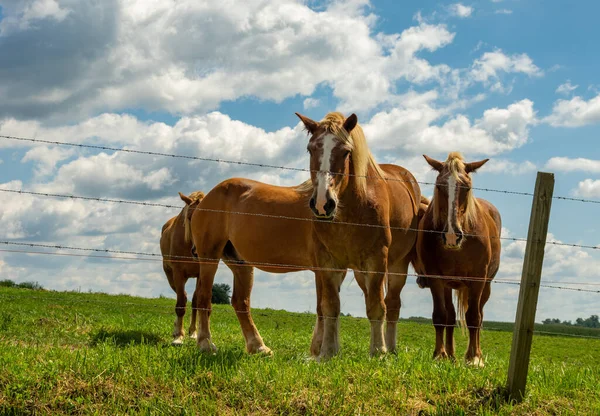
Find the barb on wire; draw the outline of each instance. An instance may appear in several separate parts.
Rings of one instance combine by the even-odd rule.
[[[320,220],[312,217],[295,217],[283,215],[268,214],[252,212],[247,212],[195,207],[189,209],[205,212],[252,216],[257,217],[276,219],[291,220],[309,222],[316,222],[326,225],[339,225],[358,226],[372,228],[380,228],[393,230],[422,232],[438,234],[443,234],[445,231],[429,230],[419,230],[418,228],[389,226],[379,224],[357,223],[337,220],[331,221]],[[159,207],[181,210],[182,207],[173,205],[157,203],[149,203],[141,201],[135,201],[93,197],[87,197],[65,194],[58,194],[46,193],[0,188],[0,192],[5,192],[19,194],[25,194],[38,196],[88,200],[99,202],[120,203],[136,205]],[[514,237],[505,237],[485,236],[468,233],[464,233],[464,237],[483,237],[511,241],[528,241],[524,238]]]
[[[240,165],[294,171],[299,172],[318,173],[323,171],[268,164],[224,159],[166,153],[162,152],[148,151],[113,147],[109,146],[95,145],[79,143],[73,143],[21,137],[5,135],[0,135],[0,138],[11,140],[73,147],[131,153],[183,159]],[[369,179],[384,180],[388,181],[410,183],[417,183],[423,185],[434,186],[434,182],[418,181],[413,179],[383,178],[378,176],[358,175],[354,174],[325,171],[324,173],[328,173],[332,175],[337,175],[355,177],[363,177]],[[533,193],[516,191],[495,189],[479,187],[456,186],[480,191],[529,196],[533,196]]]
[[[562,196],[554,196],[553,199],[554,199],[579,202],[586,203],[600,204],[600,201],[598,200],[593,200],[581,198],[568,197]]]

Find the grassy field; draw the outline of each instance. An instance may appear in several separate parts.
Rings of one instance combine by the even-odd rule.
[[[317,363],[307,358],[314,319],[312,315],[270,310],[254,310],[254,318],[267,344],[275,351],[272,357],[249,356],[244,352],[241,331],[230,306],[216,306],[213,315],[213,337],[220,351],[215,355],[204,355],[198,352],[192,339],[179,348],[170,346],[174,301],[169,299],[147,299],[99,294],[65,293],[0,287],[0,414],[7,414],[219,414],[303,414],[387,415],[396,414],[447,415],[462,414],[586,414],[600,414],[600,340],[558,336],[535,335],[526,401],[517,405],[506,402],[502,390],[506,378],[512,333],[508,324],[488,323],[482,335],[482,348],[486,357],[486,368],[467,368],[460,359],[457,363],[431,361],[434,339],[434,329],[427,323],[404,321],[399,324],[399,354],[372,359],[368,357],[369,330],[367,320],[343,316],[341,324],[342,353],[326,363]],[[457,352],[462,356],[466,347],[466,338],[457,331]]]

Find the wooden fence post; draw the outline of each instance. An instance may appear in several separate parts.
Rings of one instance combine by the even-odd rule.
[[[511,352],[508,376],[508,391],[510,398],[519,402],[524,398],[530,355],[542,268],[554,185],[554,174],[550,173],[538,172],[536,182],[533,200],[523,267]]]

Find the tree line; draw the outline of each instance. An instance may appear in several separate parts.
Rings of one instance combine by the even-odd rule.
[[[600,323],[598,315],[591,315],[590,317],[585,319],[581,318],[576,318],[575,322],[567,321],[562,321],[557,318],[553,319],[549,318],[542,321],[542,323],[547,325],[552,324],[557,324],[571,326],[575,326],[591,328],[600,328]]]

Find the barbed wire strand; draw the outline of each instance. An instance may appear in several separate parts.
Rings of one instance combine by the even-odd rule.
[[[347,272],[348,269],[341,268],[310,266],[305,266],[289,264],[280,264],[276,263],[233,261],[228,260],[223,263],[231,263],[238,267],[261,267],[269,269],[280,269],[296,271],[318,271],[341,272]],[[47,252],[38,251],[20,250],[0,249],[1,252],[63,256],[123,260],[156,261],[163,261],[160,255],[148,252],[149,258],[86,254]],[[382,274],[404,276],[422,277],[443,279],[455,281],[472,281],[479,282],[490,280],[482,277],[456,276],[430,275],[419,275],[412,273],[386,272],[363,270],[357,270],[350,269],[354,272],[368,274]],[[173,259],[168,261],[175,263],[218,265],[221,259],[213,258],[198,258],[188,257],[192,260],[185,260]],[[46,245],[39,245],[32,243],[16,243],[8,242],[11,245],[21,245],[25,246],[64,249],[61,247]],[[495,279],[490,282],[519,285],[520,281],[514,280]],[[84,251],[95,251],[121,254],[125,253],[134,254],[134,252],[126,252],[95,249],[81,249]],[[7,244],[3,240],[0,244]],[[186,257],[184,256],[175,256],[178,257]]]
[[[444,234],[444,231],[430,230],[419,230],[418,228],[408,227],[387,226],[380,224],[357,223],[337,220],[330,221],[307,217],[296,217],[280,215],[217,209],[197,207],[191,207],[190,210],[196,210],[204,212],[219,213],[250,216],[275,219],[291,220],[309,222],[318,222],[319,224],[330,225],[363,226],[362,227],[407,231],[422,232],[438,234]],[[18,194],[29,194],[38,196],[64,198],[67,199],[79,199],[99,202],[120,203],[135,205],[161,207],[182,210],[182,207],[173,205],[156,203],[149,203],[141,201],[137,201],[113,199],[94,197],[83,197],[74,195],[56,194],[0,188],[0,192],[4,192]],[[481,237],[511,241],[527,241],[527,238],[515,237],[505,237],[487,236],[469,233],[462,233],[466,237]]]
[[[285,166],[225,159],[175,154],[161,152],[130,149],[99,145],[95,145],[79,143],[73,143],[21,137],[5,135],[0,135],[1,138],[18,141],[48,144],[59,146],[63,146],[94,149],[147,155],[156,156],[222,163],[285,170],[299,172],[318,173],[322,171],[318,170]],[[435,182],[430,182],[392,178],[382,178],[378,176],[359,175],[346,173],[323,171],[333,175],[355,177],[409,183],[417,183],[423,185],[434,186]],[[457,187],[483,191],[526,196],[533,196],[533,193],[516,191],[495,189],[480,187],[470,187],[457,185]]]
[[[43,197],[50,197],[77,200],[85,200],[97,202],[113,203],[166,208],[171,209],[182,210],[183,207],[175,205],[149,202],[107,198],[81,196],[68,194],[61,194],[40,192],[0,188],[0,192],[29,195]],[[294,220],[309,222],[317,222],[330,225],[342,225],[359,226],[375,228],[388,228],[386,225],[374,224],[357,223],[341,221],[319,221],[318,219],[258,213],[245,212],[226,210],[212,209],[197,207],[193,207],[189,210],[197,210],[207,212],[254,216],[277,219]],[[589,245],[551,241],[547,241],[546,244],[550,245],[589,249],[596,250],[600,250],[600,245]],[[505,237],[485,236],[476,234],[466,233],[463,236],[495,238],[502,240],[517,242],[526,242],[528,239],[521,237]],[[422,232],[439,234],[443,234],[445,231],[427,230],[421,230],[417,228],[389,226],[390,229],[396,230]]]
[[[151,258],[130,257],[101,255],[88,255],[72,253],[43,252],[39,251],[18,250],[0,249],[0,252],[64,256],[97,258],[121,260],[158,261],[163,261],[162,255],[154,253],[132,252],[104,249],[99,249],[68,247],[57,245],[51,245],[31,243],[18,243],[14,242],[0,241],[0,244],[59,249],[74,250],[119,254],[144,255]],[[366,270],[356,270],[350,269],[354,272],[369,274],[386,274],[389,276],[422,277],[452,281],[471,281],[476,282],[487,281],[500,284],[520,285],[521,281],[513,279],[495,279],[491,280],[482,277],[462,276],[431,275],[412,273],[404,273],[388,271],[387,273],[383,272]],[[223,263],[231,263],[237,266],[250,267],[261,267],[269,269],[280,269],[296,271],[318,271],[347,272],[349,269],[326,267],[311,266],[311,267],[288,264],[257,262],[233,261],[228,260]],[[170,259],[169,261],[175,263],[202,264],[219,265],[221,259],[211,258],[200,258],[181,256],[174,256],[172,257],[185,258],[189,260]],[[540,287],[600,294],[600,290],[586,289],[549,285],[542,283]],[[586,285],[584,282],[579,285]],[[572,285],[576,283],[567,283]]]

